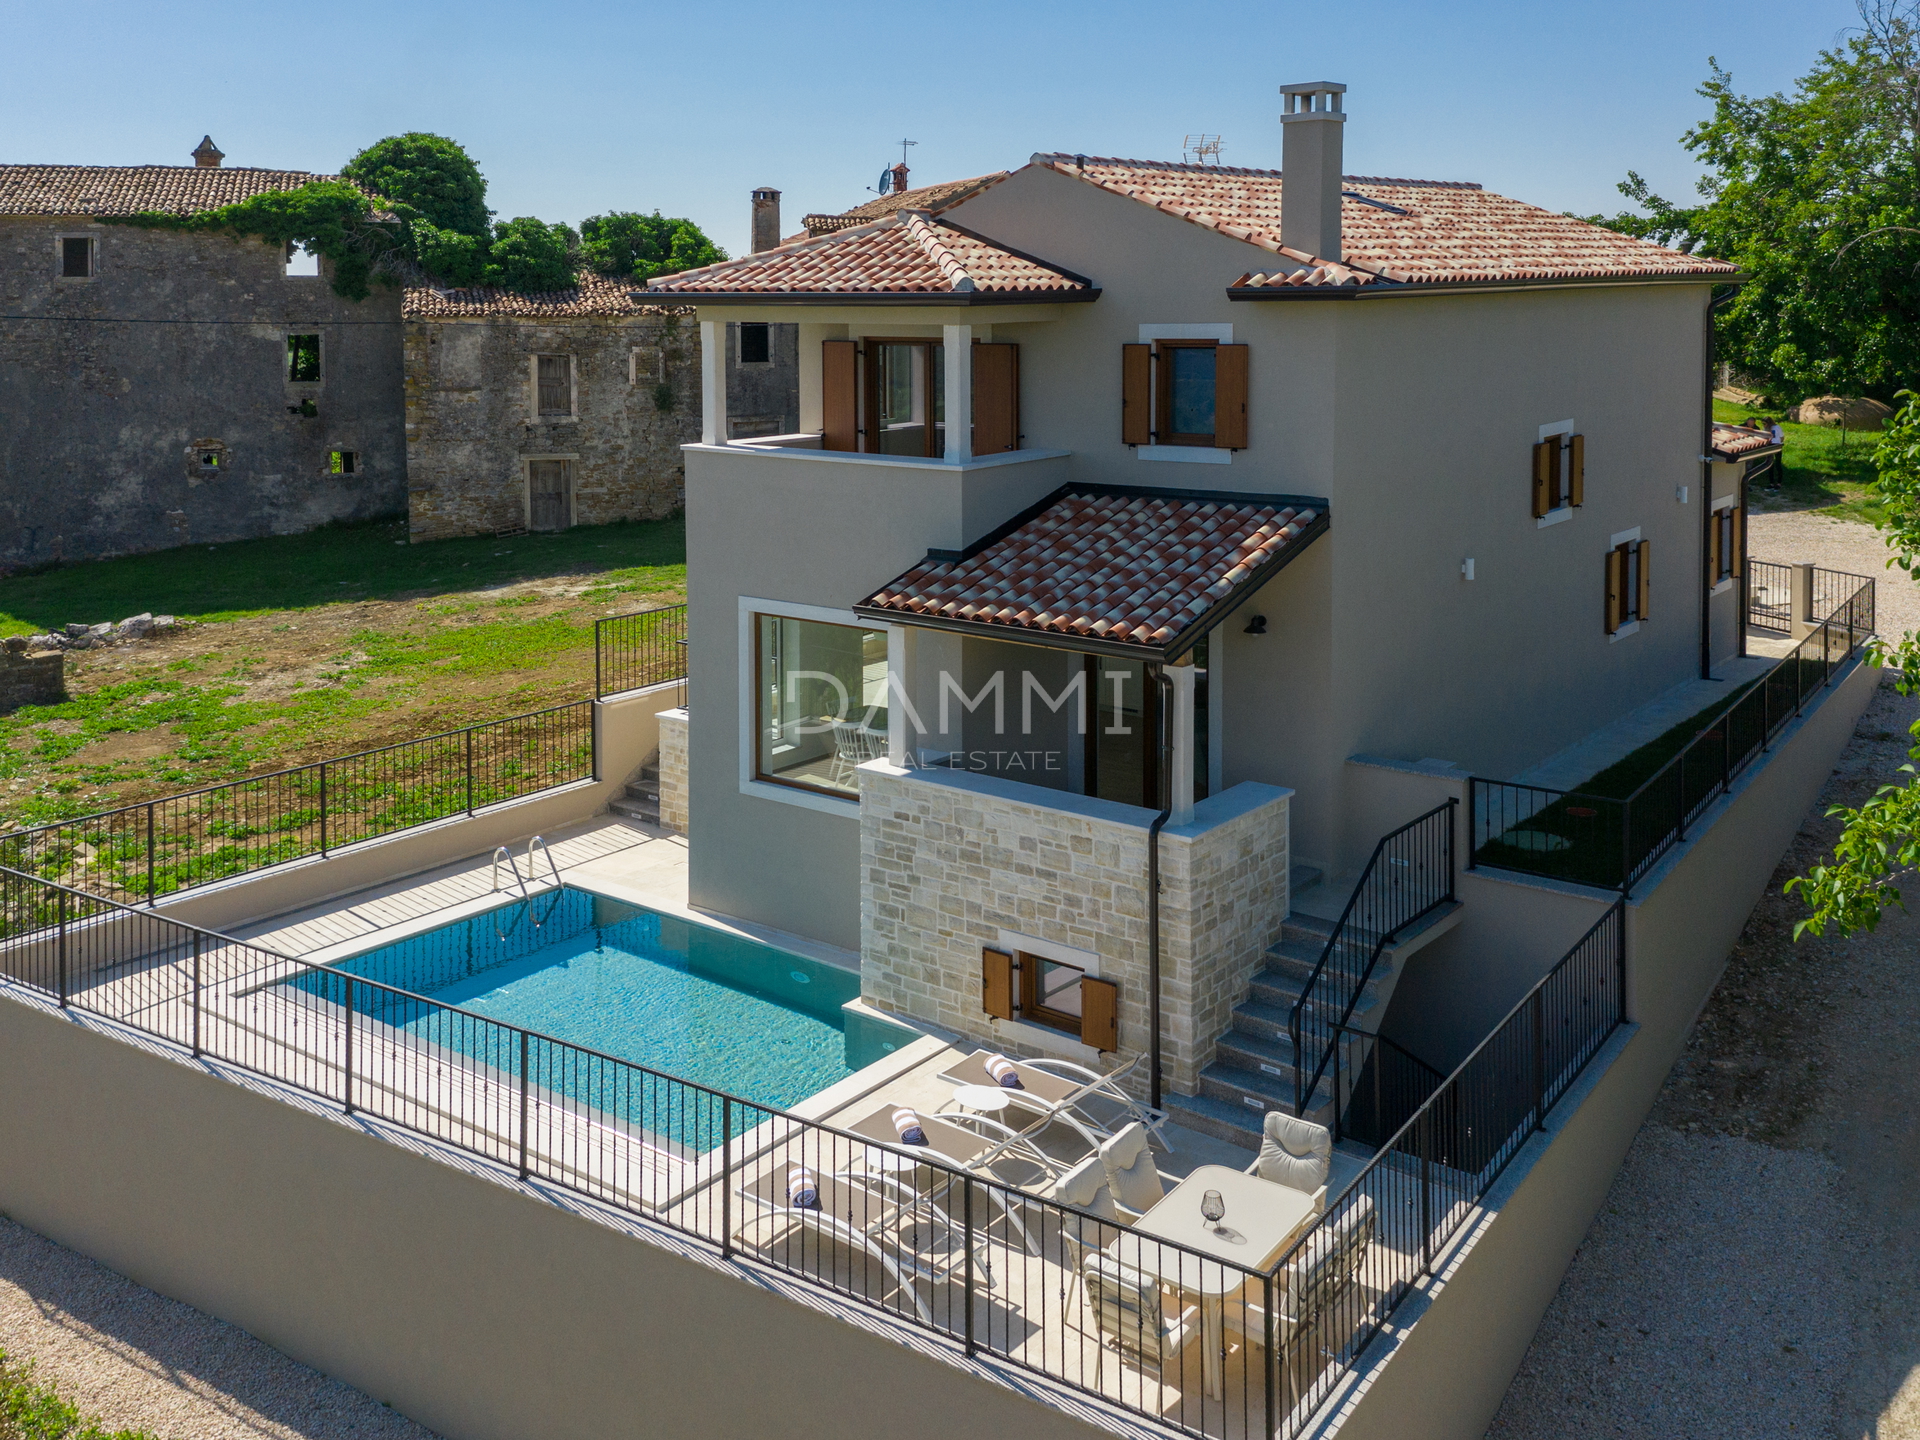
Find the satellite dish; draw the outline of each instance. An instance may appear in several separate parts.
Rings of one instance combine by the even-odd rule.
[[[892,172],[891,167],[883,168],[877,187],[878,192],[884,194],[889,191]]]

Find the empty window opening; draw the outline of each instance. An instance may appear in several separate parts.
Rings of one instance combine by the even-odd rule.
[[[317,254],[297,242],[289,242],[286,249],[285,274],[288,278],[303,277],[319,277],[319,258]]]
[[[567,355],[541,355],[536,357],[537,412],[541,417],[572,416],[572,357]]]
[[[358,468],[357,453],[349,450],[335,450],[330,452],[329,461],[329,473],[335,475],[351,475],[357,473]]]
[[[187,448],[187,471],[190,479],[203,479],[217,477],[230,468],[230,454],[223,442],[217,439],[201,439]]]
[[[287,338],[287,379],[289,383],[315,383],[321,381],[321,363],[320,336],[316,334],[290,334]]]
[[[64,237],[61,241],[60,257],[62,278],[91,278],[94,274],[94,240],[90,237]]]
[[[738,362],[743,365],[771,363],[770,346],[770,325],[766,323],[743,322],[738,325]]]

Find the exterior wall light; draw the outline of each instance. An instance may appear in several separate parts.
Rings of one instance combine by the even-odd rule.
[[[1471,558],[1466,558],[1461,565],[1461,574],[1466,581],[1473,581],[1475,577],[1475,560]]]
[[[1262,635],[1267,633],[1267,618],[1263,615],[1253,615],[1248,621],[1243,633],[1251,635]]]

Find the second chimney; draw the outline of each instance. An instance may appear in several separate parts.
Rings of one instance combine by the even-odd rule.
[[[769,187],[763,187],[752,190],[751,247],[754,254],[777,247],[780,243],[780,191]]]
[[[192,153],[196,168],[220,168],[224,155],[211,140],[210,135],[206,135]]]
[[[1342,260],[1341,219],[1344,113],[1342,106],[1346,85],[1333,82],[1307,82],[1280,86],[1283,99],[1282,244],[1321,259]]]

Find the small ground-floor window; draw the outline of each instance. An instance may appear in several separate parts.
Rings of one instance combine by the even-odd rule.
[[[887,754],[887,642],[886,631],[764,614],[754,617],[757,667],[755,778],[852,798],[858,795],[855,767]]]

